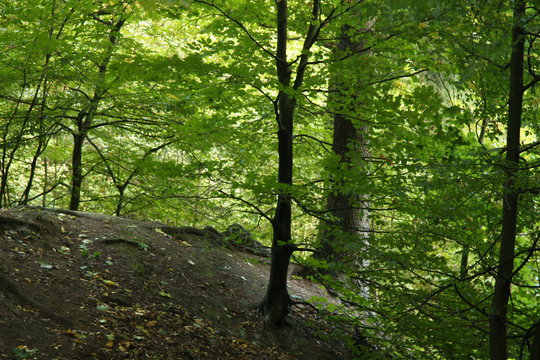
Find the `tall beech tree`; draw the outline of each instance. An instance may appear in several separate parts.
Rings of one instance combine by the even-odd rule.
[[[535,88],[538,81],[538,10],[528,1],[500,2],[496,8],[486,3],[470,6],[470,2],[448,2],[456,11],[450,10],[438,25],[458,30],[442,37],[448,49],[453,49],[450,58],[455,60],[456,67],[439,66],[450,74],[459,74],[460,80],[456,85],[466,95],[457,103],[465,109],[465,117],[458,116],[471,131],[468,137],[472,148],[477,148],[459,161],[466,167],[470,154],[476,154],[476,162],[482,166],[467,172],[480,183],[485,183],[482,190],[470,181],[465,187],[479,199],[481,193],[491,187],[486,199],[500,198],[502,202],[492,205],[484,200],[477,205],[482,222],[477,222],[472,208],[463,213],[462,217],[471,216],[463,227],[462,243],[460,273],[461,280],[455,286],[457,301],[467,306],[474,304],[476,315],[470,314],[486,323],[484,331],[489,333],[489,339],[482,347],[482,356],[493,359],[524,358],[527,348],[533,353],[533,343],[538,311],[536,296],[538,286],[530,275],[530,269],[536,267],[538,248],[538,201],[529,191],[537,186],[538,144],[537,110]],[[494,285],[484,289],[485,298],[471,303],[465,292],[468,288],[480,292],[479,279]],[[486,231],[470,231],[475,226],[483,227]],[[467,206],[475,202],[465,199],[460,203]],[[477,232],[473,237],[467,235]]]
[[[490,360],[502,360],[508,358],[507,336],[508,316],[508,304],[511,293],[511,285],[515,274],[514,261],[516,257],[515,253],[520,194],[524,190],[519,184],[525,169],[520,160],[522,151],[520,135],[522,129],[523,101],[524,92],[533,87],[536,82],[540,81],[540,75],[535,73],[531,65],[531,52],[525,59],[525,45],[527,35],[531,35],[530,48],[540,33],[528,33],[527,29],[534,17],[540,15],[540,9],[530,7],[531,12],[527,13],[527,0],[516,0],[513,5],[513,19],[512,23],[511,52],[509,67],[510,76],[509,83],[508,111],[506,129],[506,160],[502,165],[506,175],[505,183],[503,188],[502,211],[502,227],[500,239],[500,248],[490,318]],[[524,85],[524,66],[528,63],[532,78],[529,83]]]
[[[362,81],[361,76],[364,72],[358,68],[358,57],[367,54],[363,40],[358,38],[372,29],[359,26],[352,26],[348,23],[341,26],[338,42],[334,51],[334,60],[329,63],[330,81],[328,108],[333,117],[332,136],[332,151],[338,158],[337,171],[330,173],[330,188],[328,192],[326,205],[329,216],[321,220],[319,238],[320,243],[314,256],[326,262],[325,271],[335,274],[335,270],[345,264],[349,264],[361,271],[368,262],[363,253],[367,249],[370,230],[369,205],[369,194],[358,194],[353,184],[348,183],[347,179],[351,179],[351,175],[367,171],[366,166],[369,155],[367,140],[369,125],[359,114],[358,93],[362,90],[356,87]],[[369,290],[365,284],[356,283],[362,294],[367,298]],[[362,18],[355,12],[348,17],[353,21],[359,22]]]
[[[273,235],[272,240],[272,254],[270,276],[266,294],[260,305],[260,309],[267,323],[274,325],[280,325],[288,313],[291,300],[287,288],[287,275],[290,258],[296,247],[291,237],[291,224],[292,220],[291,209],[291,187],[293,183],[293,136],[294,114],[297,100],[295,94],[303,84],[305,72],[307,68],[310,51],[317,40],[321,30],[327,22],[322,19],[321,0],[313,1],[311,13],[311,21],[305,36],[301,54],[293,77],[292,63],[287,59],[289,43],[287,22],[288,18],[288,0],[279,0],[275,2],[277,18],[277,40],[275,57],[277,74],[280,86],[275,108],[277,125],[278,149],[279,158],[278,179],[281,187],[278,191],[278,198],[274,216],[272,220]]]

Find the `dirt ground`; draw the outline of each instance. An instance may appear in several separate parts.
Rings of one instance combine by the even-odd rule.
[[[280,359],[349,359],[350,355],[340,340],[332,339],[334,331],[309,305],[293,306],[286,326],[276,330],[265,326],[256,309],[256,303],[263,298],[268,279],[269,260],[246,252],[218,245],[207,232],[191,228],[175,228],[159,224],[89,213],[20,207],[0,211],[0,359]],[[309,300],[312,296],[329,297],[322,289],[306,280],[293,278],[290,282],[290,292],[294,299]]]

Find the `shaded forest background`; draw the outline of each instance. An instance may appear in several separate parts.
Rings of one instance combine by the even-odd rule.
[[[334,317],[351,322],[364,342],[398,359],[540,359],[540,233],[539,229],[540,153],[538,106],[540,7],[533,1],[368,1],[219,1],[177,1],[4,0],[0,5],[0,207],[31,205],[96,212],[201,227],[210,224],[221,231],[237,222],[258,241],[273,248],[269,288],[259,307],[269,325],[281,325],[290,306],[286,277],[289,260],[303,265],[311,277],[325,286],[346,305],[335,309]]]

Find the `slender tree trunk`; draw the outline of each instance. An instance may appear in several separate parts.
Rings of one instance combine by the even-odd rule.
[[[1,167],[2,172],[0,182],[0,205],[7,206],[12,202],[9,199],[8,188],[9,190],[8,183],[9,173],[12,163],[15,159],[15,155],[20,147],[28,124],[30,121],[32,113],[36,106],[41,89],[42,84],[46,74],[42,74],[33,95],[32,101],[26,111],[21,127],[13,138],[8,140],[8,135],[13,125],[13,121],[16,117],[21,103],[17,103],[14,111],[4,128],[5,128],[5,132],[3,136],[2,169]],[[9,152],[8,152],[7,147],[8,141],[13,144]],[[49,61],[49,55],[47,55],[45,63],[45,68]],[[22,98],[23,90],[21,93],[19,100]]]
[[[295,247],[291,243],[291,224],[292,220],[291,197],[288,188],[279,192],[275,214],[272,223],[273,230],[272,249],[272,258],[269,283],[266,294],[260,305],[260,309],[266,323],[273,325],[281,325],[289,311],[290,299],[287,288],[287,276],[289,261]],[[279,158],[278,181],[287,187],[292,185],[293,171],[293,125],[295,101],[284,91],[280,91],[278,97],[277,115],[278,129],[278,152]],[[277,30],[278,34],[276,60],[277,73],[279,81],[284,88],[290,86],[291,70],[287,61],[287,0],[276,1],[277,11]]]
[[[26,187],[19,202],[20,204],[25,205],[28,203],[29,199],[29,195],[32,188],[34,178],[38,159],[42,152],[41,149],[41,140],[36,151],[36,152],[33,157],[32,161],[30,165],[30,172]]]
[[[2,153],[1,164],[0,187],[0,208],[7,205],[6,195],[6,191],[9,172],[9,166],[10,164],[8,160],[8,137],[11,123],[14,116],[14,114],[8,121],[4,127],[4,132],[2,138]]]
[[[530,353],[530,360],[540,360],[540,321],[536,323],[535,330],[533,336],[533,342],[531,346]]]
[[[33,182],[35,175],[37,164],[40,157],[45,150],[48,144],[49,139],[49,135],[43,133],[39,135],[38,145],[33,157],[32,161],[30,165],[30,173],[28,179],[27,184],[19,202],[19,203],[24,205],[28,204],[30,191],[32,190]],[[46,189],[43,190],[46,191]]]
[[[48,162],[47,158],[44,158],[43,161],[44,174],[43,185],[42,206],[45,207],[46,207],[47,203],[47,197],[48,177]]]
[[[523,19],[525,15],[525,1],[517,0],[514,4],[514,13],[512,33],[512,49],[510,65],[510,86],[507,131],[507,147],[505,168],[506,174],[506,182],[504,187],[501,242],[497,272],[490,319],[490,360],[506,360],[508,356],[507,341],[507,308],[511,291],[510,287],[514,265],[515,246],[517,223],[519,193],[516,187],[516,178],[518,174],[520,147],[520,136],[523,94],[523,78],[524,72],[523,65],[525,33],[523,26]]]
[[[287,194],[280,194],[275,216],[273,220],[273,235],[270,277],[265,297],[260,306],[260,310],[264,318],[266,323],[273,325],[281,325],[289,311],[291,301],[287,287],[287,278],[289,261],[294,250],[294,246],[291,242],[291,207],[290,198],[287,198]]]
[[[293,174],[293,128],[296,99],[290,95],[290,90],[297,90],[302,86],[310,50],[317,38],[322,26],[317,26],[320,15],[320,0],[314,0],[312,4],[312,21],[309,26],[304,42],[302,53],[298,62],[295,80],[291,87],[291,67],[287,60],[287,48],[288,44],[287,31],[287,0],[276,0],[277,16],[277,34],[276,63],[277,75],[281,88],[279,92],[276,107],[279,164],[278,177],[280,188],[274,217],[272,221],[273,232],[272,249],[272,260],[269,283],[266,294],[260,305],[260,310],[266,322],[271,325],[281,325],[289,311],[290,299],[287,288],[287,274],[290,257],[296,248],[292,240],[291,231],[292,216],[290,187],[292,186]]]
[[[72,168],[71,196],[69,208],[71,210],[77,211],[79,209],[81,190],[83,178],[82,163],[82,151],[86,134],[87,133],[74,133],[73,136]]]
[[[460,276],[463,280],[464,279],[468,276],[468,264],[469,258],[470,248],[469,244],[464,244],[462,250],[461,257],[460,272]]]
[[[124,194],[127,184],[126,182],[125,186],[118,186],[117,184],[118,196],[118,197],[116,209],[114,214],[116,215],[114,216],[120,216],[122,211],[124,200]]]
[[[535,330],[533,334],[533,343],[531,344],[530,353],[530,360],[540,360],[540,321],[538,321],[535,326]]]
[[[287,287],[287,278],[289,261],[295,247],[291,239],[292,214],[290,193],[286,190],[282,190],[279,194],[275,214],[272,223],[273,230],[271,267],[269,283],[265,297],[260,305],[260,309],[267,323],[274,325],[280,325],[289,311],[290,299]],[[278,131],[279,167],[279,184],[292,185],[293,166],[292,135],[293,103],[284,93],[283,98],[280,102],[280,117],[282,125]]]
[[[72,158],[72,172],[70,210],[78,210],[80,202],[81,189],[83,180],[82,161],[82,151],[85,139],[92,126],[96,112],[101,101],[107,90],[103,84],[109,63],[112,57],[119,33],[126,20],[123,13],[120,18],[116,23],[112,24],[109,36],[109,44],[104,53],[104,57],[98,67],[98,82],[95,87],[93,96],[86,109],[80,111],[77,120],[77,128],[73,133],[74,140]]]

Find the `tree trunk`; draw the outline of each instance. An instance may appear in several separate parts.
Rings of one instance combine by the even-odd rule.
[[[291,239],[291,225],[292,221],[291,198],[289,190],[282,190],[279,194],[275,213],[272,223],[273,231],[271,269],[269,282],[266,295],[261,304],[260,309],[267,324],[278,325],[282,324],[289,311],[290,299],[287,288],[287,276],[289,261],[295,247]],[[280,93],[280,113],[279,117],[280,125],[278,132],[279,170],[279,183],[288,186],[292,185],[293,165],[292,126],[294,103],[287,94]]]
[[[272,223],[273,230],[272,251],[272,258],[269,283],[266,294],[260,306],[261,312],[267,324],[276,325],[282,324],[289,311],[290,299],[287,287],[287,276],[289,260],[294,248],[291,239],[291,225],[292,221],[291,196],[288,189],[282,189],[279,194],[275,213]],[[288,187],[292,186],[293,170],[293,124],[295,100],[281,90],[278,96],[278,149],[279,160],[278,179],[279,183]],[[278,74],[280,81],[284,86],[288,86],[290,82],[290,69],[286,61],[285,48],[278,48]],[[285,17],[284,19],[278,15],[278,23],[285,27],[285,34],[280,34],[286,41],[286,0],[282,0],[276,4],[282,10],[277,12]],[[280,57],[280,50],[284,51]]]
[[[77,120],[77,128],[73,133],[74,141],[72,159],[72,176],[71,189],[70,210],[78,210],[80,202],[80,197],[83,178],[82,171],[82,149],[87,135],[93,123],[96,112],[101,101],[107,90],[103,84],[109,63],[112,57],[119,33],[126,20],[123,13],[119,20],[112,25],[109,35],[109,43],[104,52],[104,56],[101,62],[98,66],[98,81],[95,87],[93,96],[86,109],[80,111]]]
[[[48,162],[47,158],[44,158],[43,161],[44,176],[43,181],[43,189],[42,202],[42,206],[45,207],[47,206],[47,197],[48,177]]]
[[[327,209],[331,216],[331,221],[321,223],[319,237],[319,254],[315,254],[315,258],[324,259],[329,263],[328,273],[336,274],[333,267],[352,262],[353,266],[358,269],[368,266],[365,260],[358,260],[359,252],[368,245],[369,232],[371,225],[369,215],[369,195],[355,193],[346,189],[347,183],[339,173],[332,177],[332,188],[328,195],[327,202]],[[363,167],[360,160],[369,156],[365,135],[368,131],[368,125],[360,126],[351,115],[356,113],[355,100],[350,95],[339,93],[340,89],[348,89],[354,87],[357,79],[351,79],[350,69],[354,67],[354,62],[360,55],[348,56],[349,65],[339,62],[339,66],[330,69],[331,75],[331,85],[334,91],[329,98],[329,107],[334,114],[333,121],[333,139],[332,150],[339,158],[341,169],[346,172]],[[349,53],[362,53],[363,43],[357,40],[353,41],[348,35],[351,31],[351,26],[346,25],[341,28],[340,40],[337,46],[338,56],[342,57]],[[352,243],[357,243],[356,251],[348,252],[343,250],[344,245]],[[367,297],[369,290],[366,286],[357,283],[363,296]]]
[[[7,122],[4,128],[4,132],[2,138],[2,156],[0,166],[1,173],[0,178],[0,208],[7,207],[7,199],[6,195],[7,189],[7,184],[9,172],[10,161],[8,161],[8,137],[11,124],[14,114]]]
[[[276,66],[278,79],[281,87],[276,106],[276,117],[278,128],[278,152],[279,160],[278,179],[280,186],[276,209],[272,224],[273,230],[271,271],[267,292],[259,308],[266,322],[271,325],[281,325],[289,311],[290,299],[287,288],[287,274],[290,257],[296,248],[292,240],[291,233],[292,214],[291,207],[291,190],[293,175],[293,134],[294,114],[296,99],[289,94],[291,87],[291,67],[287,60],[287,47],[288,43],[287,32],[287,0],[276,0],[277,16],[277,31]],[[297,90],[302,86],[310,50],[316,40],[321,29],[317,24],[320,13],[320,0],[314,0],[312,4],[312,21],[309,26],[304,42],[302,54],[298,63],[295,79],[291,90]]]
[[[273,234],[270,278],[265,297],[260,306],[260,310],[263,315],[265,322],[272,325],[281,325],[289,312],[289,308],[291,301],[287,287],[287,278],[289,261],[294,250],[294,246],[291,242],[291,202],[287,195],[282,193],[279,196],[276,214],[273,220]]]
[[[266,294],[260,305],[260,310],[266,322],[271,325],[281,325],[289,311],[290,299],[287,287],[287,278],[288,266],[294,247],[291,241],[291,224],[292,220],[291,197],[288,189],[281,189],[279,194],[275,213],[272,223],[273,231],[271,268],[269,282]],[[279,158],[278,181],[287,187],[292,186],[293,170],[293,125],[295,100],[283,91],[280,91],[278,97],[277,112],[276,116],[278,124],[278,154]],[[291,70],[287,60],[287,0],[276,1],[277,11],[277,29],[278,37],[277,41],[276,62],[277,73],[279,81],[284,88],[290,86]]]
[[[520,147],[520,133],[522,112],[523,90],[523,65],[525,33],[522,20],[525,15],[525,1],[519,0],[515,2],[512,35],[512,50],[510,64],[510,86],[507,128],[507,146],[506,161],[504,165],[506,173],[506,182],[504,187],[501,241],[494,293],[492,303],[492,312],[490,316],[490,360],[506,360],[508,356],[507,341],[507,310],[513,271],[518,209],[518,201],[519,193],[516,187],[516,178],[518,174]]]
[[[38,161],[41,156],[45,150],[48,144],[50,135],[42,132],[39,137],[38,141],[38,145],[33,157],[32,161],[30,165],[30,172],[25,190],[24,190],[19,203],[23,205],[27,205],[29,200],[29,195],[32,188]],[[41,131],[45,131],[47,130],[41,129]]]
[[[530,360],[540,360],[540,321],[536,323],[535,330],[533,336],[534,336],[530,351]]]
[[[295,247],[291,239],[291,225],[292,221],[291,196],[287,190],[279,192],[275,215],[272,221],[273,236],[272,241],[272,263],[270,271],[270,277],[266,294],[260,306],[260,310],[264,317],[266,323],[273,325],[281,325],[289,312],[290,299],[287,287],[287,273],[289,266],[289,261]],[[280,94],[280,120],[282,125],[278,131],[279,167],[279,184],[292,185],[293,166],[292,125],[294,106],[287,94]]]
[[[74,133],[73,136],[72,168],[71,196],[69,208],[71,210],[77,211],[79,209],[81,189],[82,185],[83,178],[82,169],[82,150],[84,143],[86,133]]]
[[[469,244],[464,244],[462,248],[461,258],[460,269],[460,277],[461,279],[465,279],[468,275],[468,266],[469,258],[470,248]]]
[[[19,202],[19,204],[23,205],[27,205],[29,200],[29,195],[32,188],[34,178],[38,159],[42,152],[41,147],[41,140],[35,153],[33,157],[32,161],[30,165],[30,173],[28,179],[27,184]]]
[[[122,211],[124,200],[124,193],[128,183],[126,182],[125,184],[121,186],[117,185],[118,195],[117,205],[115,211],[115,216],[120,216]]]
[[[369,209],[369,201],[367,195],[359,194],[345,190],[347,183],[338,177],[332,179],[332,190],[328,193],[327,208],[332,218],[330,222],[321,223],[319,254],[315,257],[326,260],[330,263],[337,264],[347,262],[359,254],[343,252],[343,245],[355,242],[359,244],[358,250],[367,246],[370,228]],[[346,115],[336,114],[334,118],[333,143],[333,152],[338,155],[345,171],[349,171],[354,167],[362,166],[351,159],[358,158],[358,153],[364,158],[368,153],[364,138],[361,134],[367,132],[367,127],[363,127],[360,131]],[[328,269],[331,274],[332,269]],[[363,266],[361,263],[356,265]]]
[[[352,206],[358,203],[359,197],[357,194],[347,194],[342,190],[345,185],[340,179],[338,174],[338,178],[332,177],[332,188],[328,195],[327,202],[327,208],[333,219],[328,223],[321,224],[320,245],[320,252],[323,259],[340,262],[345,255],[342,251],[340,244],[351,240],[357,232],[361,216],[359,209]],[[351,120],[341,113],[334,114],[333,139],[332,151],[339,156],[340,162],[349,171],[353,165],[351,161],[350,153],[359,139],[357,131]]]

